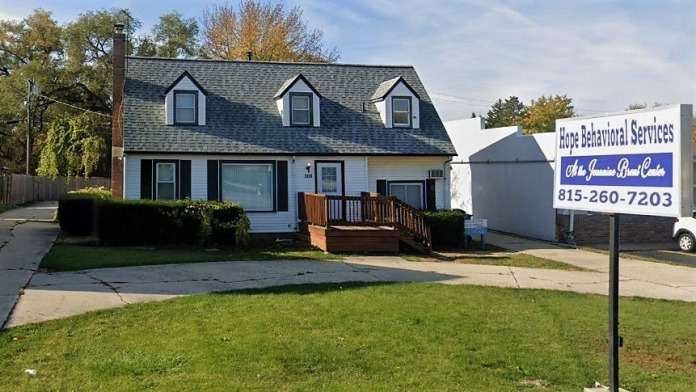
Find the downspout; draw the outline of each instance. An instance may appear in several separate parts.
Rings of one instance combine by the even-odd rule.
[[[444,193],[445,209],[451,209],[451,205],[450,180],[449,172],[451,171],[451,166],[450,164],[453,160],[453,156],[450,156],[443,164],[443,171],[444,175],[443,182],[444,180],[443,188],[445,188]]]

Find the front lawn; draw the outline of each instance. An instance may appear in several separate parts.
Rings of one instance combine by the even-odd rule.
[[[497,252],[495,253],[486,254],[480,253],[481,254],[472,253],[472,257],[459,257],[453,262],[467,264],[490,265],[533,268],[556,269],[572,271],[586,271],[586,270],[566,263],[538,257],[522,253],[507,253]],[[418,255],[406,255],[402,257],[409,261],[435,261],[431,258],[425,257]]]
[[[227,248],[207,248],[188,246],[144,247],[122,246],[118,247],[108,246],[97,246],[62,244],[55,244],[43,260],[40,267],[51,271],[69,271],[86,269],[163,264],[249,260],[340,260],[339,256],[308,248],[297,248],[273,247],[241,249]]]
[[[549,291],[424,284],[364,285],[328,285],[283,287],[261,291],[200,295],[157,303],[142,304],[15,328],[0,333],[0,375],[4,390],[234,390],[440,390],[505,391],[536,390],[577,391],[597,380],[606,383],[606,297]],[[621,326],[626,345],[622,349],[622,385],[632,391],[692,391],[696,381],[696,341],[694,337],[695,304],[641,299],[621,299]],[[36,369],[36,376],[25,375],[25,369]]]

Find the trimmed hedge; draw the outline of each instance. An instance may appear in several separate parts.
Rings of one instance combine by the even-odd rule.
[[[431,230],[432,239],[434,248],[438,248],[460,246],[464,243],[465,238],[464,221],[470,217],[462,210],[454,209],[452,210],[422,211]]]
[[[223,244],[245,244],[248,238],[249,223],[243,209],[238,205],[226,202],[181,200],[177,201],[125,200],[101,199],[87,196],[81,197],[72,195],[60,201],[59,212],[61,228],[70,234],[86,234],[95,233],[101,243],[115,245],[184,244],[216,243]]]
[[[111,200],[111,195],[110,191],[104,188],[86,188],[76,191],[70,192],[59,200],[58,219],[61,229],[66,232],[72,235],[89,235],[94,233],[96,214],[95,210],[97,201],[102,200]]]

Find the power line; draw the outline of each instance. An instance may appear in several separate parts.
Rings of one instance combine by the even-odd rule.
[[[430,95],[435,98],[452,102],[458,102],[467,104],[471,106],[479,107],[483,107],[482,102],[488,106],[492,105],[497,102],[497,100],[493,100],[478,98],[447,94],[435,92]],[[573,107],[579,111],[590,113],[607,113],[612,111],[605,110],[593,109],[575,106]],[[474,102],[481,102],[477,103]]]
[[[111,115],[109,115],[102,113],[83,108],[74,105],[46,96],[42,94],[35,94],[38,96],[63,105],[79,110],[90,113],[109,118],[111,118]]]

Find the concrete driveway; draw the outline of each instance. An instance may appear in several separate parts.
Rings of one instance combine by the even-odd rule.
[[[291,261],[242,261],[165,265],[100,269],[71,272],[35,274],[18,303],[7,326],[13,326],[59,318],[94,310],[116,307],[132,303],[156,301],[190,294],[270,287],[291,284],[357,282],[434,282],[448,284],[467,284],[517,288],[550,289],[583,293],[606,294],[608,289],[608,278],[606,272],[573,271],[462,264],[449,262],[411,262],[395,256],[348,257],[344,262]],[[647,297],[696,302],[696,279],[682,287],[667,286],[629,278],[622,278],[621,295]]]
[[[10,210],[0,214],[0,330],[4,325],[19,296],[37,269],[41,260],[57,236],[58,226],[54,223],[49,223],[54,217],[57,206],[55,202],[45,202],[22,208]]]

